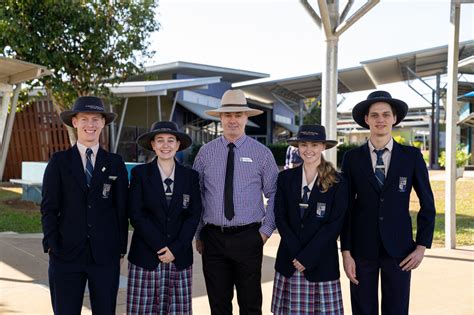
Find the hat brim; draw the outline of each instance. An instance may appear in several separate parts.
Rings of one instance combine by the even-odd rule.
[[[236,112],[244,112],[246,113],[248,117],[256,116],[262,114],[263,112],[262,110],[254,109],[244,106],[246,107],[240,106],[224,106],[226,107],[221,107],[215,110],[211,110],[205,111],[205,113],[211,116],[219,118],[221,113]]]
[[[332,148],[336,146],[337,146],[338,142],[334,140],[315,140],[303,139],[299,139],[295,137],[293,137],[289,139],[288,138],[287,143],[290,145],[296,147],[298,147],[299,143],[302,142],[320,142],[325,144],[326,146],[325,150]]]
[[[353,108],[352,113],[353,118],[356,123],[362,127],[366,129],[370,129],[370,128],[365,121],[365,116],[370,106],[371,105],[378,102],[384,102],[389,104],[393,106],[396,112],[396,121],[393,126],[398,125],[405,117],[408,111],[408,105],[403,101],[397,99],[391,98],[385,98],[382,97],[378,98],[374,98],[360,102]]]
[[[154,152],[151,142],[157,134],[171,134],[175,136],[180,143],[180,145],[177,152],[184,150],[189,147],[192,143],[192,139],[186,134],[181,132],[169,130],[164,131],[160,130],[150,131],[139,136],[136,142],[143,148],[150,151]]]
[[[89,111],[91,112],[85,111],[78,111],[68,110],[60,113],[60,118],[62,122],[68,126],[75,128],[74,127],[72,123],[72,119],[76,114],[81,113],[88,113],[101,114],[105,119],[105,125],[107,125],[114,121],[118,115],[115,113],[109,112],[105,112]]]

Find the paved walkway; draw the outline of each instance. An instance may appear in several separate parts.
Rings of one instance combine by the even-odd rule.
[[[474,246],[452,250],[441,248],[427,250],[426,257],[420,268],[413,273],[410,314],[448,315],[474,315]],[[47,275],[48,257],[42,253],[41,242],[42,234],[16,234],[0,233],[0,314],[53,314],[50,305]],[[264,297],[263,314],[269,314],[273,281],[273,269],[279,238],[278,234],[274,234],[266,244],[262,279]],[[193,297],[193,304],[194,314],[201,315],[210,314],[207,299],[201,267],[200,257],[196,253],[194,268]],[[121,274],[121,283],[119,291],[117,314],[123,314],[125,310],[126,286],[126,264],[123,264]],[[348,291],[349,285],[346,277],[342,276],[343,297],[346,314],[351,314]],[[83,314],[91,314],[87,294],[84,303]],[[238,307],[234,300],[234,314],[238,314]]]

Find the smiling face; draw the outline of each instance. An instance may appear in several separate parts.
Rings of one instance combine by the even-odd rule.
[[[319,163],[321,161],[321,157],[322,151],[324,151],[326,147],[325,143],[319,142],[307,141],[303,141],[298,143],[298,145],[299,153],[301,157],[306,165],[315,163]]]
[[[365,116],[365,121],[369,127],[371,136],[379,137],[383,137],[391,135],[392,128],[396,121],[396,117],[390,104],[383,102],[378,102],[371,105],[368,112]]]
[[[248,120],[248,115],[244,112],[228,112],[220,114],[221,123],[223,128],[223,135],[228,141],[232,142],[238,139],[245,134],[245,126]]]
[[[96,113],[77,113],[72,119],[72,124],[77,130],[78,142],[79,142],[87,147],[91,147],[99,143],[100,134],[105,125],[105,119],[102,114]]]
[[[177,140],[176,136],[169,134],[164,133],[160,134],[157,134],[151,142],[151,145],[159,160],[169,160],[174,158],[178,150],[181,142]]]

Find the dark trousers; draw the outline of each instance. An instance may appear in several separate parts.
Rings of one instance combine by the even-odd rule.
[[[410,282],[411,276],[411,272],[402,271],[398,264],[405,258],[394,258],[389,256],[383,248],[378,259],[369,259],[355,258],[356,268],[356,274],[359,284],[357,285],[350,283],[351,300],[352,311],[354,315],[374,315],[378,314],[378,291],[379,271],[381,279],[381,309],[383,315],[399,315],[408,314],[409,310]]]
[[[116,302],[119,280],[119,272],[120,262],[118,258],[116,262],[104,265],[99,265],[94,262],[89,245],[86,245],[80,256],[73,261],[64,261],[50,253],[49,266],[49,280],[52,305],[54,313],[60,315],[70,315],[81,314],[82,305],[86,282],[88,282],[92,312],[94,314],[115,314]]]
[[[236,288],[240,314],[262,314],[261,272],[263,253],[263,243],[258,229],[259,225],[255,225],[243,231],[234,232],[230,231],[222,231],[217,228],[206,226],[201,234],[204,247],[202,255],[204,276],[212,315],[232,315],[232,302],[234,285]]]

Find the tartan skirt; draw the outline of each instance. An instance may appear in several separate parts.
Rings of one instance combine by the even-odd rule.
[[[158,314],[163,315],[168,314],[185,315],[192,314],[192,266],[180,271],[178,271],[173,263],[167,264],[160,263],[157,268],[151,271],[129,263],[128,269],[129,273],[127,289],[127,314]]]
[[[307,280],[301,272],[296,271],[289,279],[276,271],[275,275],[272,298],[271,311],[277,315],[300,314],[332,314],[344,314],[341,287],[339,280],[320,282],[311,282]]]

